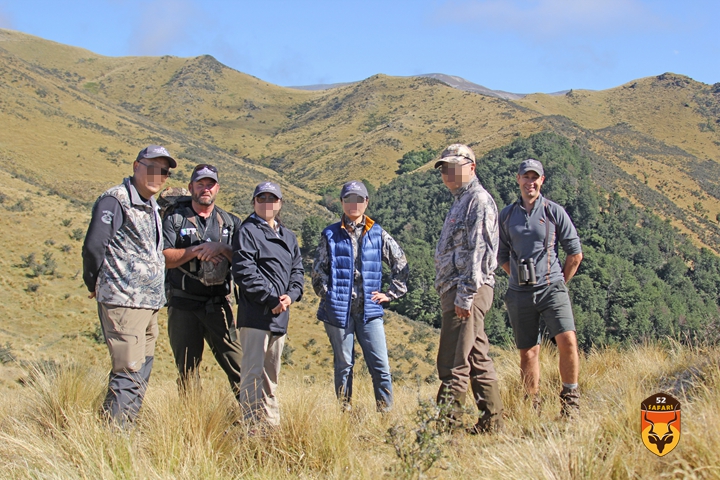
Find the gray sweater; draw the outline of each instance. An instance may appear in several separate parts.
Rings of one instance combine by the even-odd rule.
[[[513,290],[532,290],[536,288],[543,288],[555,282],[563,280],[562,267],[557,255],[557,243],[561,246],[567,255],[582,253],[580,240],[573,224],[564,208],[540,195],[531,212],[526,212],[521,199],[503,209],[499,215],[500,231],[500,241],[497,259],[500,266],[510,261],[510,277],[509,288]],[[534,259],[537,281],[537,285],[518,285],[518,259]],[[546,251],[545,242],[547,231],[549,235]],[[545,224],[549,220],[548,228]]]

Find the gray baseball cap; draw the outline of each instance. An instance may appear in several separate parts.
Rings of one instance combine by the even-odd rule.
[[[276,196],[277,198],[282,199],[282,195],[281,190],[279,185],[275,183],[270,181],[259,183],[256,187],[253,194],[253,198],[254,198],[263,193],[270,193]]]
[[[169,154],[165,147],[157,145],[149,145],[149,146],[140,151],[135,161],[139,161],[143,159],[166,158],[169,160],[169,168],[176,168],[177,164],[176,160]]]
[[[204,178],[209,178],[215,180],[215,182],[219,183],[218,173],[217,168],[212,165],[206,164],[200,164],[195,167],[192,174],[190,182],[194,182]]]
[[[463,164],[469,160],[474,164],[476,163],[476,159],[474,153],[471,148],[463,144],[451,144],[441,154],[439,159],[435,162],[434,168],[441,167],[442,163]]]
[[[538,160],[532,159],[527,159],[521,163],[518,169],[518,175],[522,175],[528,172],[528,171],[532,171],[536,172],[539,176],[543,176],[544,172],[543,165]]]
[[[341,193],[341,198],[344,198],[349,195],[354,194],[361,196],[368,199],[369,195],[366,186],[360,181],[354,180],[345,183],[342,188]]]

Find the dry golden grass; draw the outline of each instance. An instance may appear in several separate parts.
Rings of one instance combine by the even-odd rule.
[[[0,464],[5,478],[368,478],[404,476],[387,435],[387,429],[402,424],[412,431],[419,399],[433,398],[436,385],[396,384],[396,408],[388,415],[375,413],[368,377],[360,374],[354,409],[350,414],[342,414],[334,399],[330,381],[310,383],[294,372],[282,374],[278,391],[283,415],[281,427],[263,436],[247,436],[225,381],[205,381],[202,388],[180,398],[173,380],[151,381],[142,414],[134,429],[126,433],[105,427],[97,415],[105,384],[103,370],[68,362],[56,368],[33,372],[22,389],[1,394],[0,412]],[[720,349],[673,346],[643,345],[628,350],[608,349],[594,351],[583,358],[581,367],[582,411],[580,419],[572,423],[558,419],[556,356],[553,347],[542,347],[543,410],[539,417],[524,400],[520,390],[516,351],[494,349],[506,410],[506,430],[504,434],[476,437],[458,431],[437,436],[443,456],[427,473],[428,478],[535,478],[539,479],[716,478],[720,475],[720,424],[718,392]],[[677,448],[662,458],[647,451],[639,437],[640,403],[645,397],[662,390],[669,391],[682,402],[682,438]]]
[[[411,428],[419,399],[433,398],[435,385],[416,386],[414,379],[432,375],[437,332],[417,336],[420,325],[391,314],[387,327],[392,369],[407,380],[397,382],[396,410],[385,417],[374,413],[369,379],[360,367],[356,407],[352,415],[340,415],[332,395],[330,350],[323,328],[313,320],[317,302],[309,288],[304,300],[293,308],[288,344],[293,349],[279,387],[284,414],[282,429],[265,438],[248,437],[239,424],[223,374],[208,353],[202,367],[203,391],[187,399],[178,398],[164,314],[151,386],[138,428],[127,434],[107,430],[96,415],[105,386],[106,347],[97,341],[96,310],[79,278],[81,241],[72,238],[76,229],[85,230],[89,216],[88,202],[126,175],[136,152],[148,143],[162,142],[182,158],[179,171],[199,160],[215,162],[223,174],[222,206],[249,195],[253,185],[263,178],[277,179],[304,213],[324,215],[310,189],[363,177],[378,185],[394,179],[398,159],[406,152],[460,140],[472,144],[478,156],[509,141],[553,126],[551,115],[563,115],[578,125],[561,131],[587,137],[591,149],[648,184],[687,212],[699,201],[712,220],[720,207],[702,191],[683,151],[644,152],[646,140],[685,150],[700,160],[720,158],[720,137],[716,129],[702,129],[695,94],[708,86],[674,77],[650,78],[603,92],[576,91],[565,97],[534,95],[515,103],[462,92],[428,80],[374,76],[360,83],[323,92],[307,92],[278,87],[217,64],[212,58],[113,58],[0,29],[0,228],[13,235],[0,259],[1,316],[0,341],[19,361],[0,364],[0,462],[4,478],[368,478],[400,475],[393,448],[385,442],[387,429],[398,424]],[[445,456],[428,475],[440,478],[717,478],[719,459],[718,349],[649,346],[624,351],[611,349],[594,352],[583,359],[581,384],[584,402],[582,421],[570,425],[556,421],[558,380],[554,350],[544,349],[542,394],[545,406],[539,418],[522,399],[515,351],[495,350],[508,417],[505,435],[477,438],[460,434],[440,436]],[[659,459],[644,449],[638,434],[640,401],[654,392],[683,384],[683,438],[678,449]],[[35,276],[19,263],[30,253],[54,255],[56,274]],[[616,186],[639,205],[644,201],[624,185]],[[601,130],[624,122],[631,128]]]

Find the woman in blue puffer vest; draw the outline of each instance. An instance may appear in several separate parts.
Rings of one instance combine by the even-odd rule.
[[[340,222],[331,225],[323,230],[313,266],[312,278],[314,290],[321,298],[316,318],[323,321],[334,353],[334,372],[336,393],[345,410],[349,410],[351,405],[354,361],[354,341],[356,336],[372,378],[377,410],[388,411],[393,405],[392,384],[383,321],[384,311],[381,304],[399,298],[407,292],[408,267],[404,253],[395,240],[370,218],[364,215],[369,201],[367,190],[363,182],[351,181],[342,186],[341,197],[344,214]],[[382,261],[388,264],[391,270],[391,284],[386,293],[382,292]]]

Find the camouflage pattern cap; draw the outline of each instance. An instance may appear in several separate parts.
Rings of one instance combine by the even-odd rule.
[[[463,144],[451,144],[441,154],[439,159],[435,162],[434,168],[440,167],[443,162],[456,164],[466,163],[469,159],[474,165],[476,162],[475,155],[471,148]]]
[[[518,169],[518,175],[522,175],[528,172],[528,171],[532,171],[536,172],[539,176],[543,176],[544,172],[543,165],[538,160],[532,159],[527,159],[521,163]]]
[[[279,185],[275,183],[270,181],[266,181],[261,183],[257,185],[253,194],[253,198],[254,198],[263,193],[270,193],[276,196],[277,198],[282,199],[282,195],[281,190]]]
[[[167,158],[169,162],[169,168],[177,168],[177,163],[174,158],[171,157],[169,153],[165,147],[157,145],[149,145],[149,146],[140,151],[135,161],[139,161],[143,159],[161,158]]]

